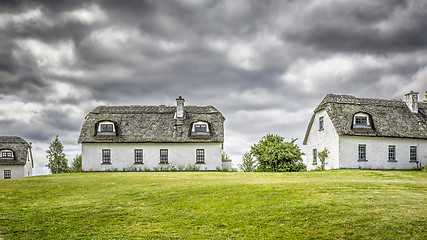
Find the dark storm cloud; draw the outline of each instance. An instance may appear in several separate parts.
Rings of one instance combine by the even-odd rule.
[[[42,88],[46,87],[46,84],[42,77],[35,59],[23,51],[13,42],[3,37],[0,37],[0,94],[8,94],[12,93],[21,96],[31,96],[33,92],[39,93]],[[37,99],[41,98],[35,97]]]
[[[421,49],[425,49],[427,45],[427,34],[424,32],[427,27],[427,3],[420,1],[385,1],[368,1],[334,2],[329,4],[321,5],[313,9],[304,11],[296,17],[295,28],[289,29],[283,33],[284,39],[294,42],[315,47],[322,51],[363,52],[368,53],[391,54],[389,53],[415,51]]]

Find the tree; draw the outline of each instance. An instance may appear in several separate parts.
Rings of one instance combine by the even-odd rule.
[[[295,139],[287,143],[282,136],[271,134],[267,134],[256,144],[251,147],[251,154],[257,159],[258,163],[257,171],[274,171],[272,172],[302,171],[306,169],[306,166],[302,163],[302,159],[301,157],[303,154],[300,149],[295,143],[296,139]]]
[[[224,151],[223,150],[221,157],[222,157],[222,161],[227,161],[231,160],[230,156]]]
[[[50,170],[52,174],[61,173],[67,172],[68,168],[68,162],[63,151],[63,146],[61,142],[59,141],[58,134],[55,139],[50,145],[49,149],[45,152],[47,153],[46,157],[48,158],[49,162],[47,166]]]
[[[82,154],[77,154],[75,158],[73,160],[72,165],[70,169],[71,172],[82,172]]]
[[[325,149],[320,152],[318,152],[318,156],[319,160],[321,163],[320,170],[325,170],[326,159],[329,155],[330,152],[329,151],[327,148],[323,148]]]
[[[426,90],[425,98],[424,102],[427,102],[427,92]]]
[[[257,163],[255,159],[253,157],[251,153],[252,152],[246,152],[243,156],[242,160],[242,164],[240,164],[238,165],[240,169],[244,172],[251,172],[255,171],[257,167]]]

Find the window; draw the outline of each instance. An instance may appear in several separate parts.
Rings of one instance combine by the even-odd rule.
[[[109,149],[103,149],[102,152],[102,164],[111,164],[111,150]]]
[[[370,118],[368,114],[364,113],[358,113],[354,115],[353,123],[353,127],[358,128],[370,128],[372,127],[370,122],[369,120]]]
[[[205,163],[205,153],[204,149],[197,149],[196,152],[196,163]]]
[[[317,164],[317,149],[313,149],[313,163],[314,165]]]
[[[417,162],[417,146],[410,146],[410,161],[413,162]]]
[[[113,132],[113,124],[101,124],[101,132]]]
[[[1,157],[4,158],[13,158],[13,151],[9,150],[2,150],[1,153]]]
[[[160,152],[160,163],[163,164],[167,164],[168,162],[168,150],[166,149],[161,149]]]
[[[98,134],[101,135],[115,135],[116,130],[115,127],[114,123],[109,121],[102,121],[104,122],[100,122],[98,128]]]
[[[4,179],[10,179],[11,177],[11,170],[4,170]]]
[[[388,146],[388,161],[391,162],[395,162],[396,160],[396,147],[392,145]]]
[[[366,156],[366,145],[360,144],[358,147],[358,153],[359,161],[367,161]]]
[[[135,149],[134,152],[135,163],[140,164],[144,163],[143,162],[143,150],[141,149]]]
[[[368,125],[367,122],[367,117],[365,116],[356,116],[355,119],[355,124],[358,125]]]
[[[324,121],[323,117],[320,117],[319,120],[319,130],[323,130],[324,128]]]
[[[199,121],[200,122],[193,123],[192,130],[192,134],[199,135],[209,135],[209,130],[208,123]]]
[[[206,124],[195,124],[195,128],[194,126],[195,132],[207,132],[207,128]]]

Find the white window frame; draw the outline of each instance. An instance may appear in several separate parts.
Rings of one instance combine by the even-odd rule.
[[[5,150],[1,150],[0,158],[6,159],[5,158],[9,159],[13,159],[14,157],[14,152],[12,150],[6,149]],[[5,155],[9,155],[10,153],[10,156],[2,156]]]
[[[354,115],[353,124],[355,126],[359,126],[363,127],[364,126],[368,127],[372,126],[370,124],[370,119],[368,114],[364,113],[358,113]],[[366,124],[357,123],[357,119],[363,118],[366,119]]]
[[[101,121],[103,122],[99,122],[98,127],[98,133],[114,133],[114,134],[116,133],[115,124],[113,122],[109,121]],[[112,125],[112,131],[102,131],[102,125]]]
[[[208,133],[210,132],[209,125],[207,122],[199,121],[192,124],[192,132],[195,133]],[[206,127],[206,131],[202,132],[198,131],[196,131],[196,125],[204,125]]]

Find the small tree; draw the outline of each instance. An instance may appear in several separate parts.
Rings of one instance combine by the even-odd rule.
[[[242,160],[242,164],[240,164],[238,165],[240,169],[244,172],[251,172],[255,171],[257,167],[257,163],[250,152],[246,152],[243,156]]]
[[[72,165],[70,169],[71,172],[82,172],[82,154],[77,154],[75,158],[73,160]]]
[[[326,148],[324,148],[324,150],[320,152],[318,152],[318,157],[321,164],[320,168],[321,170],[325,170],[326,159],[329,155],[330,153],[328,149]]]
[[[427,102],[427,92],[426,90],[425,98],[424,102]]]
[[[252,146],[250,151],[252,156],[256,157],[258,164],[257,171],[289,172],[302,171],[306,169],[306,166],[302,163],[302,159],[301,157],[303,154],[300,149],[295,143],[296,139],[295,139],[287,143],[282,136],[271,134],[267,134],[256,144]]]
[[[59,141],[58,134],[55,139],[50,145],[49,149],[45,152],[47,153],[46,157],[48,158],[49,162],[47,166],[50,170],[52,174],[61,173],[67,172],[68,168],[68,162],[63,151],[63,146],[61,142]]]
[[[222,161],[227,161],[231,160],[230,156],[224,151],[223,150],[221,157],[222,157]]]

